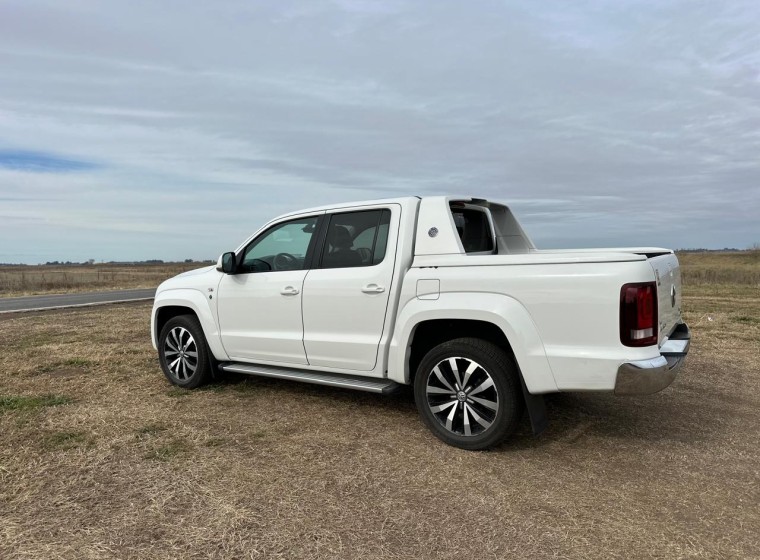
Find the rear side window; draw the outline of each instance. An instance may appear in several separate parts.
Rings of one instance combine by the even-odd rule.
[[[451,210],[455,225],[464,249],[466,253],[492,253],[494,249],[494,240],[487,214],[481,210],[470,208],[464,208],[452,206]]]
[[[331,215],[321,259],[321,268],[343,268],[350,267],[371,266],[382,262],[386,254],[391,211],[383,209],[336,214]]]

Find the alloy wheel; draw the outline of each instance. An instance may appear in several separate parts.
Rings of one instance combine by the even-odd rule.
[[[183,327],[177,326],[170,330],[165,338],[163,350],[167,367],[171,375],[179,382],[186,382],[192,377],[198,366],[198,348],[195,340],[189,331]]]
[[[475,361],[465,357],[452,357],[442,360],[429,371],[425,389],[428,407],[436,419],[447,431],[460,436],[476,436],[481,434],[492,425],[499,411],[499,396],[492,377],[485,368]]]

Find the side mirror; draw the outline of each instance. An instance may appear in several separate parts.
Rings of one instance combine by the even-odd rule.
[[[220,256],[217,262],[217,270],[224,272],[226,274],[235,274],[236,270],[236,256],[234,252],[227,252]]]

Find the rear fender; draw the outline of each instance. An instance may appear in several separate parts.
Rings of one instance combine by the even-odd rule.
[[[530,314],[520,302],[508,296],[491,293],[440,293],[438,300],[423,300],[415,298],[409,301],[398,315],[397,326],[391,341],[388,365],[390,379],[400,383],[409,384],[411,379],[409,364],[411,345],[416,326],[424,321],[439,319],[455,319],[484,321],[496,325],[505,335],[512,349],[528,390],[532,395],[559,391],[550,367],[542,341]]]

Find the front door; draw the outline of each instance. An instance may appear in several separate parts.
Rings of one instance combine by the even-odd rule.
[[[302,291],[319,217],[311,216],[276,224],[255,238],[238,256],[237,274],[223,276],[218,289],[217,300],[221,339],[227,354],[234,360],[255,362],[262,361],[289,364],[307,364],[303,342]]]
[[[374,369],[384,325],[393,275],[400,210],[397,204],[371,209],[337,213],[325,216],[325,220],[329,220],[324,245],[319,258],[315,257],[312,267],[305,279],[303,290],[304,344],[310,365],[366,372]]]

